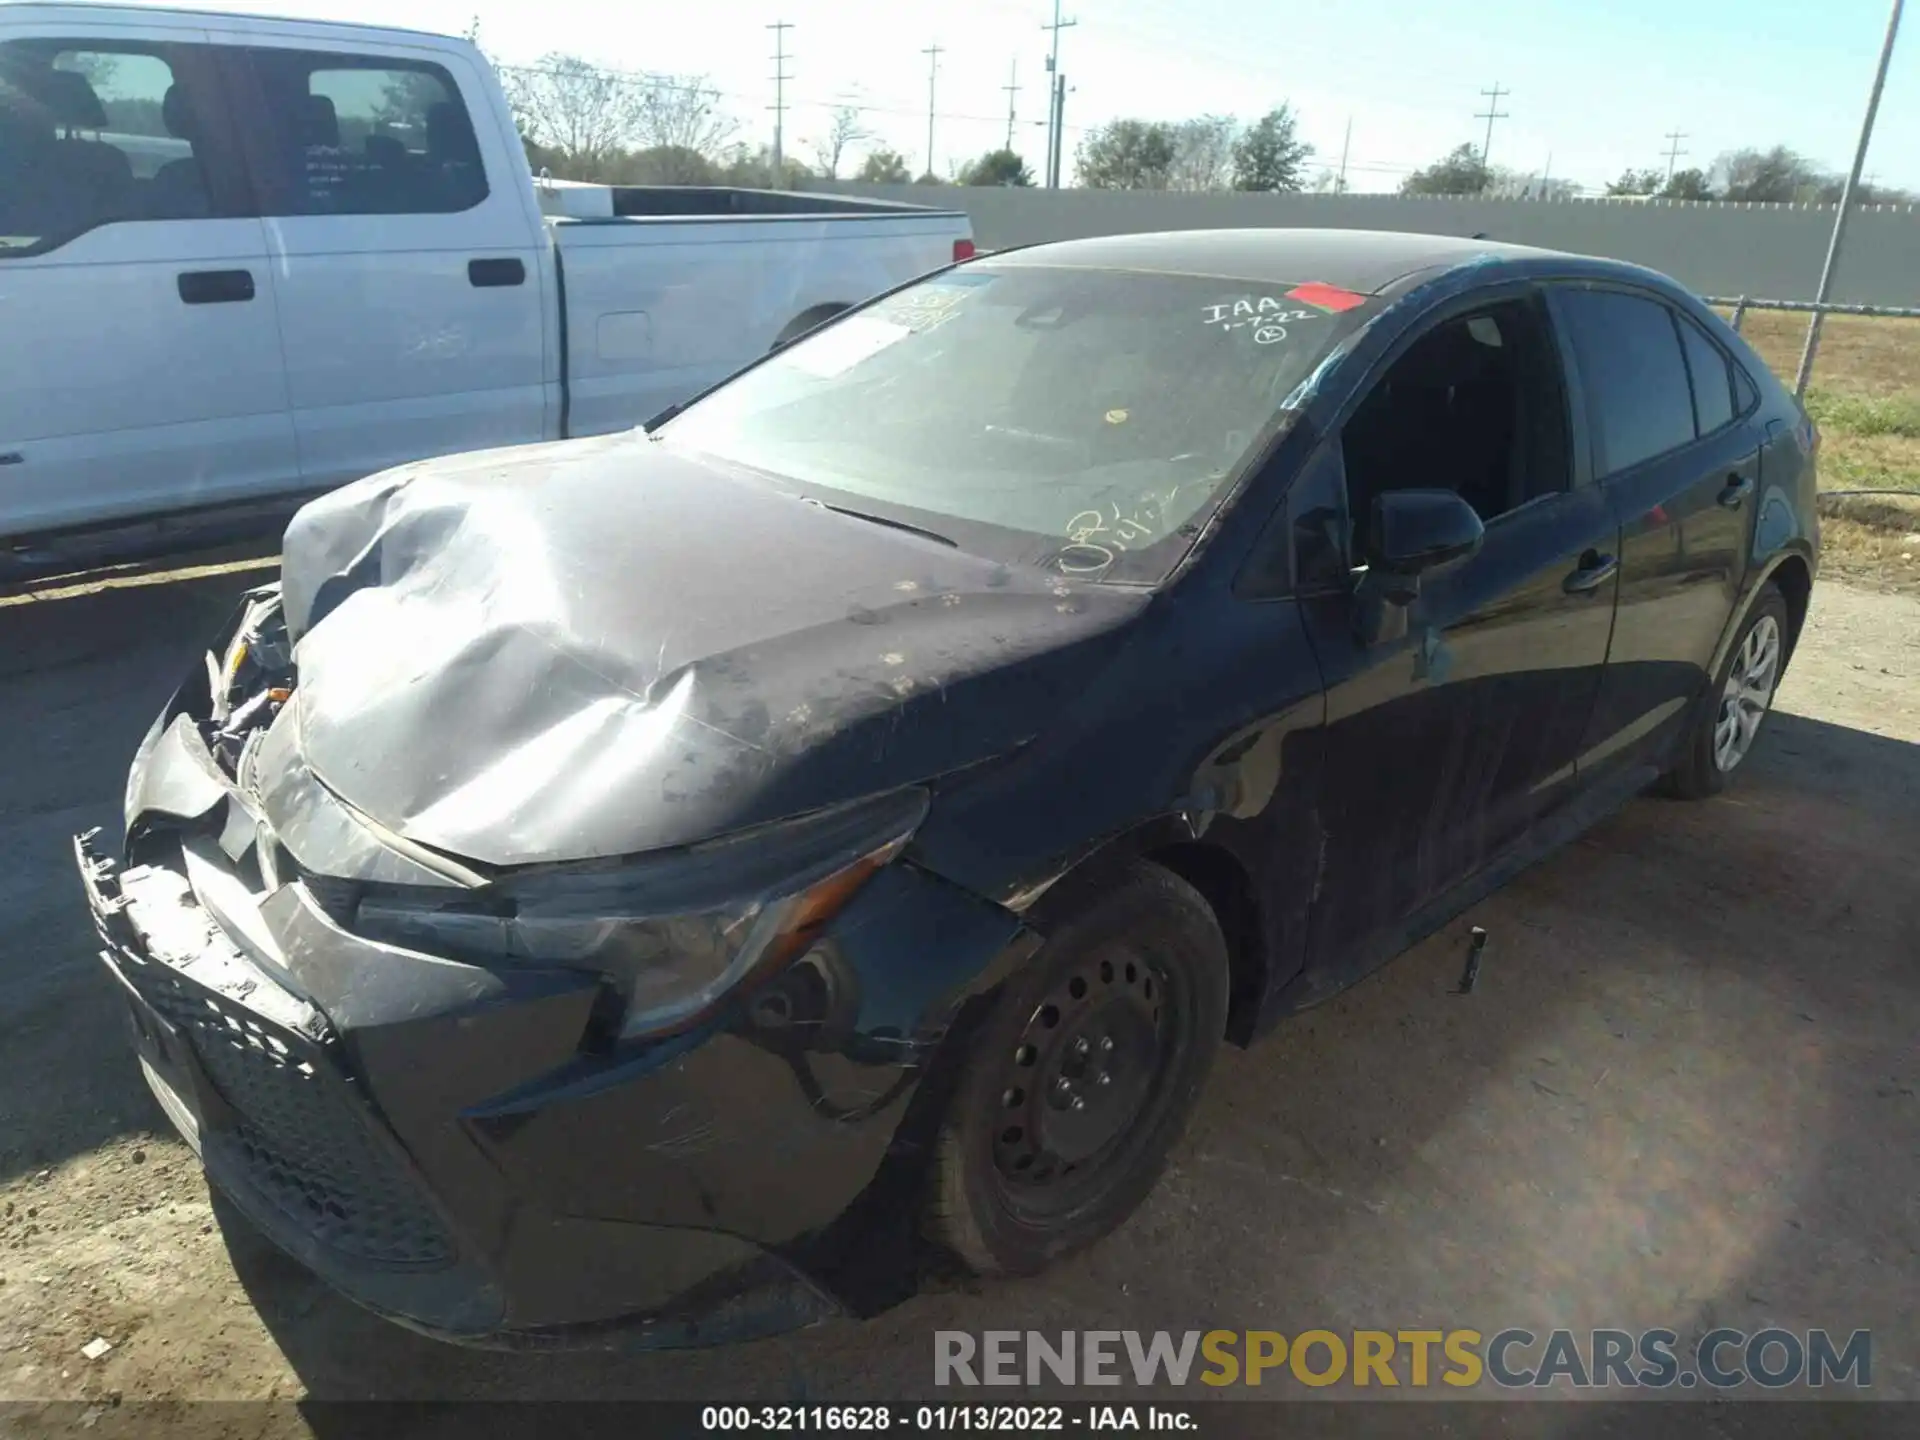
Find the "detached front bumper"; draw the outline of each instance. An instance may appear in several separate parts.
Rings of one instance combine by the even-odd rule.
[[[136,763],[140,794],[182,797],[175,811],[130,815],[130,864],[123,870],[80,836],[75,856],[103,944],[102,959],[126,997],[141,1065],[153,1091],[217,1184],[267,1236],[353,1299],[409,1326],[464,1343],[572,1344],[614,1331],[622,1344],[696,1345],[771,1333],[838,1312],[868,1313],[910,1293],[914,1196],[936,1123],[944,1038],[960,1003],[1032,942],[1011,914],[907,865],[877,874],[803,959],[695,1032],[639,1045],[597,1045],[590,1022],[598,988],[592,977],[569,971],[487,969],[398,950],[351,935],[324,909],[325,884],[310,876],[268,884],[253,849],[275,840],[231,786],[217,800],[205,781],[218,774],[190,724],[157,725]]]

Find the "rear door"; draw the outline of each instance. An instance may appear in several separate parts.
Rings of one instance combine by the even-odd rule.
[[[0,534],[24,534],[270,493],[298,484],[272,277],[204,32],[167,22],[13,19],[0,7]]]
[[[1730,359],[1701,325],[1650,293],[1622,289],[1563,286],[1553,294],[1553,310],[1577,358],[1596,474],[1622,528],[1620,593],[1606,673],[1582,753],[1582,768],[1598,773],[1622,765],[1663,765],[1701,689],[1744,583],[1763,441],[1752,386],[1738,386]]]
[[[312,486],[330,485],[413,459],[543,438],[547,403],[541,227],[523,185],[524,161],[504,144],[478,71],[462,54],[423,47],[357,48],[350,42],[215,30],[216,38],[232,42],[230,72],[278,280],[285,362],[303,478]]]

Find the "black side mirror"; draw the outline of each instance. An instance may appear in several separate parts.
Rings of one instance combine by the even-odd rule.
[[[1375,498],[1366,535],[1367,574],[1360,587],[1358,621],[1363,643],[1374,644],[1404,632],[1405,610],[1418,597],[1422,577],[1439,572],[1472,556],[1481,547],[1485,529],[1477,512],[1455,492],[1439,489],[1411,489],[1385,492]]]
[[[1367,538],[1367,564],[1391,580],[1411,582],[1408,588],[1417,595],[1419,578],[1464,561],[1481,547],[1485,527],[1474,509],[1454,491],[1436,489],[1412,489],[1387,492],[1375,497]]]

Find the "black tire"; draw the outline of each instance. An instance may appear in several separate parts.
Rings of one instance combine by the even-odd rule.
[[[1663,779],[1663,788],[1676,799],[1703,799],[1722,792],[1732,774],[1745,761],[1771,707],[1772,698],[1790,656],[1793,637],[1790,614],[1784,595],[1769,581],[1756,598],[1708,691],[1702,696],[1674,767]],[[1744,670],[1752,656],[1749,646],[1761,646],[1769,632],[1772,638],[1771,673],[1765,687],[1765,697],[1756,714],[1748,705],[1741,712],[1751,727],[1730,758],[1721,743],[1730,704],[1729,685],[1737,670]]]
[[[777,350],[801,337],[842,313],[847,307],[836,303],[817,307],[794,318],[777,336],[770,349]]]
[[[1224,1031],[1229,989],[1227,947],[1214,914],[1198,890],[1162,867],[1141,861],[1059,926],[1025,969],[1011,980],[975,1039],[940,1137],[926,1217],[928,1233],[978,1274],[1028,1274],[1104,1236],[1125,1220],[1151,1190],[1197,1102]]]

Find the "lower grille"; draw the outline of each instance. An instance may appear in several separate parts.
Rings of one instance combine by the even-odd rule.
[[[399,1160],[362,1117],[342,1078],[324,1071],[248,1010],[175,980],[164,966],[148,965],[135,979],[142,996],[187,1039],[207,1076],[238,1117],[230,1127],[210,1129],[202,1138],[211,1170],[226,1165],[305,1234],[342,1255],[376,1267],[438,1269],[454,1259],[453,1241]]]

